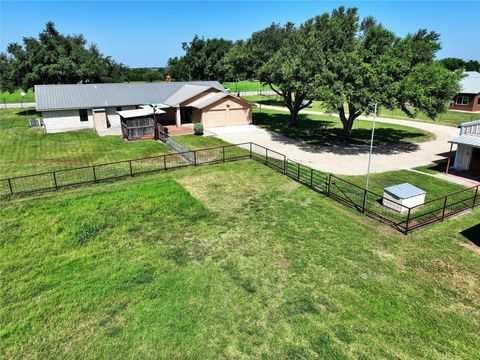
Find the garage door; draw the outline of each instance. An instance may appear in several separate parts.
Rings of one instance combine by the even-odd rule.
[[[226,124],[226,110],[211,110],[204,113],[203,114],[202,121],[205,127],[216,127],[225,126]]]
[[[248,125],[248,110],[250,109],[231,109],[228,111],[228,115],[227,124],[230,125]]]

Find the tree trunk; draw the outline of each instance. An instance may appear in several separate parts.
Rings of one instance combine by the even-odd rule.
[[[298,114],[299,110],[294,108],[290,109],[290,122],[289,126],[293,128],[297,126],[297,122]]]
[[[349,104],[349,113],[347,118],[343,105],[338,108],[340,119],[342,123],[343,127],[344,138],[346,139],[350,139],[351,137],[353,125],[355,120],[361,113],[361,111],[356,111],[353,106]]]

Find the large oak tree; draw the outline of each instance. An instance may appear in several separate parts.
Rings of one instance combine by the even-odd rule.
[[[0,53],[0,89],[12,92],[20,88],[27,90],[38,84],[59,84],[97,82],[119,82],[125,80],[126,68],[121,64],[117,63],[109,57],[103,56],[96,45],[88,45],[83,35],[64,35],[59,33],[52,22],[48,22],[44,30],[39,34],[38,38],[30,37],[23,38],[23,45],[12,43],[7,46],[7,53]]]
[[[299,111],[314,99],[319,100],[328,111],[338,113],[344,129],[345,136],[350,137],[354,121],[363,113],[368,113],[372,110],[369,104],[374,102],[385,108],[400,108],[412,117],[416,111],[422,111],[433,118],[445,110],[448,102],[458,91],[458,74],[449,71],[435,61],[436,52],[440,49],[439,34],[422,29],[413,34],[400,38],[370,17],[360,20],[356,8],[339,7],[330,14],[326,13],[309,20],[289,32],[285,37],[281,47],[259,70],[260,79],[271,86],[273,90],[282,96],[291,113],[291,126],[296,126]]]

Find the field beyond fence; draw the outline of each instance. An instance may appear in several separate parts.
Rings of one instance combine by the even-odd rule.
[[[260,162],[298,182],[341,203],[395,228],[406,234],[410,231],[445,219],[480,205],[480,185],[449,194],[414,207],[408,207],[390,200],[388,201],[405,211],[397,212],[383,205],[383,196],[362,188],[346,180],[332,174],[327,174],[288,159],[285,155],[251,142],[228,145],[174,153],[156,156],[80,167],[9,178],[0,179],[0,198],[8,198],[18,195],[57,190],[68,187],[104,182],[151,173],[171,170],[189,166],[196,166],[250,159]]]

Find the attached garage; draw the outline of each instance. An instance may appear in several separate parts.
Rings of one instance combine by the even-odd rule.
[[[226,111],[222,109],[221,110],[217,110],[203,111],[202,114],[202,122],[205,128],[206,127],[217,127],[226,126],[227,120]]]
[[[218,127],[240,125],[249,125],[252,121],[252,106],[249,102],[227,93],[211,93],[190,104],[191,107],[201,110],[201,122],[206,128],[213,127]]]

